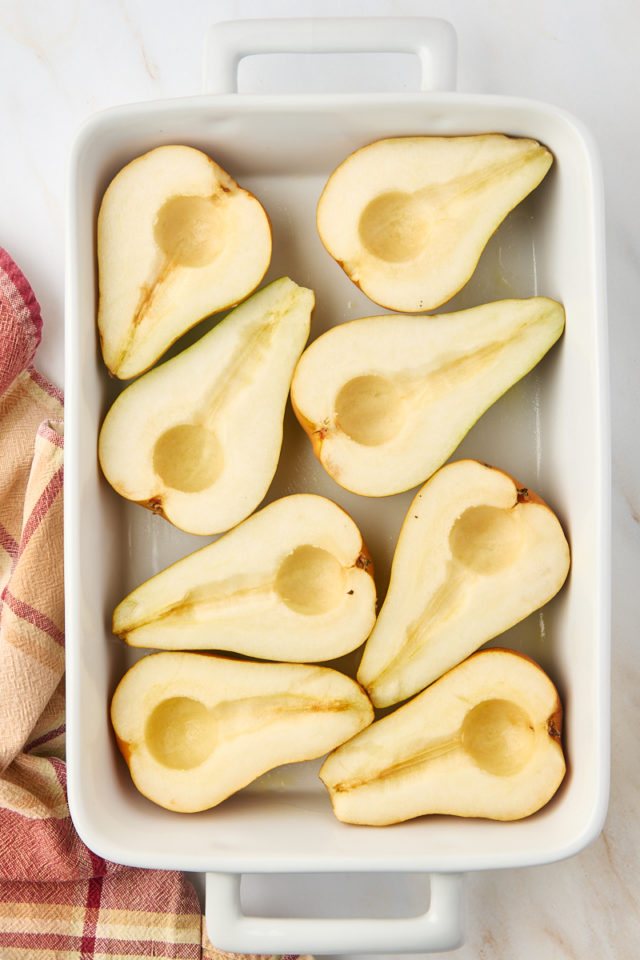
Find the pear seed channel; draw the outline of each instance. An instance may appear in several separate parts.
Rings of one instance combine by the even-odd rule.
[[[224,221],[218,204],[211,198],[196,196],[183,196],[177,195],[168,199],[161,207],[154,225],[154,237],[159,247],[170,261],[185,267],[203,267],[212,262],[219,254],[224,244]]]
[[[190,770],[202,764],[214,751],[217,745],[219,729],[224,728],[224,740],[239,738],[263,730],[266,724],[299,715],[308,716],[310,711],[338,713],[352,710],[352,702],[345,699],[319,699],[312,696],[283,693],[273,693],[230,700],[222,700],[210,709],[202,701],[187,697],[172,697],[159,702],[149,715],[144,730],[144,740],[151,756],[161,765],[176,770]]]
[[[186,493],[197,493],[213,485],[222,472],[224,460],[222,447],[216,436],[204,426],[197,424],[179,424],[165,431],[157,440],[153,452],[153,467],[156,474],[167,487]]]
[[[153,467],[156,474],[167,487],[186,493],[195,493],[206,489],[214,484],[221,474],[224,466],[224,455],[222,445],[211,428],[235,389],[246,389],[260,363],[260,358],[269,347],[277,322],[277,315],[267,325],[256,324],[239,344],[203,404],[200,416],[204,423],[194,423],[180,424],[170,428],[161,435],[155,445],[153,453]]]
[[[407,626],[405,643],[380,672],[376,680],[377,685],[402,663],[407,663],[420,650],[434,623],[441,622],[454,615],[465,601],[471,576],[491,576],[513,564],[524,545],[525,533],[519,512],[511,508],[503,508],[482,504],[467,509],[454,521],[449,533],[449,545],[452,557],[448,563],[441,583],[432,593],[420,614]]]
[[[427,239],[427,220],[420,194],[412,194],[400,191],[389,191],[379,195],[369,202],[361,214],[358,227],[360,239],[366,250],[378,259],[391,263],[401,263],[415,259],[425,247]]]
[[[346,586],[346,571],[337,558],[327,550],[306,544],[298,547],[281,562],[275,581],[275,590],[285,604],[293,611],[305,615],[318,615],[334,609],[343,599]]]
[[[514,701],[503,699],[488,699],[478,703],[467,712],[459,729],[448,736],[438,737],[420,745],[416,745],[412,751],[389,765],[356,778],[340,782],[333,788],[338,792],[346,791],[374,781],[397,777],[416,770],[457,750],[463,750],[477,766],[489,774],[500,777],[513,776],[527,765],[534,753],[536,734],[535,728],[527,712]]]
[[[523,546],[524,532],[519,513],[511,508],[501,508],[485,504],[471,507],[464,511],[452,526],[449,536],[449,544],[453,556],[459,563],[477,573],[487,575],[494,574],[513,564]]]
[[[479,371],[491,364],[497,364],[503,351],[526,336],[528,324],[524,323],[519,331],[506,340],[495,341],[478,347],[467,353],[458,352],[439,357],[436,363],[411,370],[396,370],[389,377],[378,374],[365,374],[347,381],[338,392],[334,404],[334,414],[337,427],[355,442],[367,446],[377,446],[392,440],[399,434],[407,419],[408,409],[426,409],[432,398],[450,393],[458,386],[471,380]]]
[[[358,223],[359,238],[364,248],[373,256],[387,263],[405,263],[417,258],[434,239],[430,234],[430,226],[441,243],[445,241],[444,227],[454,214],[456,221],[468,216],[470,204],[477,205],[488,186],[512,175],[514,171],[544,154],[539,144],[532,141],[526,154],[486,164],[480,168],[458,176],[449,181],[435,183],[414,192],[388,191],[375,196],[363,210]]]
[[[136,630],[159,621],[176,625],[184,621],[217,621],[256,615],[261,609],[267,610],[280,601],[294,612],[309,616],[326,614],[343,602],[347,588],[348,571],[335,556],[323,549],[308,544],[297,547],[281,561],[275,571],[269,570],[241,576],[233,576],[199,584],[188,590],[184,594],[151,612],[140,615],[139,610],[134,604],[126,616],[126,628],[117,634],[125,639],[134,635]]]

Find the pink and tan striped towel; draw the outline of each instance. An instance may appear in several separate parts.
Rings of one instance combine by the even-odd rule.
[[[34,369],[33,362],[43,326],[39,306],[27,280],[5,251],[0,247],[0,959],[5,960],[89,960],[136,960],[147,957],[228,960],[232,955],[218,951],[207,940],[199,902],[192,885],[178,872],[130,869],[105,861],[86,848],[75,832],[67,808],[65,766],[63,551],[63,395]]]

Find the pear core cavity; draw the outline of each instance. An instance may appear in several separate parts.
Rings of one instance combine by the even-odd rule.
[[[375,257],[389,263],[402,263],[416,258],[425,247],[427,235],[427,224],[418,195],[400,191],[388,191],[377,196],[367,204],[360,217],[358,228],[360,240],[367,251]]]
[[[221,445],[216,436],[204,426],[196,424],[181,424],[168,429],[158,438],[153,451],[153,467],[156,474],[167,487],[186,493],[194,493],[199,492],[213,485],[222,471],[224,457]]]
[[[450,530],[449,543],[452,554],[459,563],[477,573],[488,575],[496,573],[507,567],[514,562],[522,547],[524,534],[520,519],[516,511],[483,504],[466,509],[457,519]]]
[[[275,583],[275,590],[285,604],[293,611],[305,615],[318,615],[329,611],[338,605],[344,594],[346,579],[345,570],[335,556],[325,549],[306,544],[298,547],[283,560],[278,570]]]
[[[214,260],[223,247],[223,221],[216,203],[210,198],[198,196],[182,196],[178,195],[169,198],[161,207],[154,225],[154,237],[158,245],[170,261],[186,267],[199,267],[206,266]]]
[[[404,419],[404,404],[401,392],[393,381],[380,375],[368,374],[351,379],[339,390],[335,403],[336,421],[341,430],[355,442],[367,446],[378,446],[392,439],[402,426]]]
[[[511,700],[499,699],[489,699],[479,703],[466,714],[461,728],[461,740],[463,748],[482,769],[491,774],[504,777],[513,775],[523,768],[532,757],[535,747],[535,730],[530,718],[524,709]]]
[[[164,700],[157,705],[148,718],[145,728],[145,740],[149,751],[157,762],[172,769],[188,770],[200,765],[213,752],[215,733],[215,725],[211,713],[201,701],[184,697],[175,697]]]

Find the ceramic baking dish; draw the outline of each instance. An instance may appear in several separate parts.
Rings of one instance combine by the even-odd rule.
[[[585,847],[600,831],[607,807],[609,755],[609,444],[602,189],[597,156],[590,136],[577,121],[555,107],[511,98],[454,93],[455,33],[442,20],[241,21],[216,26],[208,38],[207,95],[127,106],[96,115],[79,132],[71,157],[69,186],[66,357],[67,424],[65,485],[69,800],[74,823],[85,842],[101,856],[127,864],[207,873],[207,921],[213,942],[236,952],[401,952],[445,949],[461,942],[461,874],[473,870],[529,866],[568,857]],[[315,206],[328,175],[352,150],[377,138],[410,134],[470,134],[490,131],[537,138],[555,153],[555,166],[538,190],[508,217],[490,242],[471,281],[446,310],[507,296],[545,295],[560,300],[566,308],[566,332],[557,347],[477,423],[454,456],[473,456],[505,469],[548,501],[562,519],[573,549],[572,571],[565,589],[548,606],[499,638],[499,643],[532,655],[553,676],[564,703],[568,776],[553,801],[531,818],[507,824],[436,816],[380,829],[339,824],[317,775],[319,762],[294,765],[272,772],[214,810],[194,815],[174,814],[151,804],[134,790],[109,728],[108,706],[114,687],[136,654],[110,635],[112,607],[136,584],[203,543],[141,508],[121,500],[102,479],[96,461],[96,437],[103,415],[120,387],[106,376],[97,345],[95,222],[101,195],[113,174],[135,156],[161,143],[187,143],[206,151],[264,203],[274,226],[274,257],[267,279],[285,274],[317,291],[312,337],[333,324],[378,312],[323,250],[315,229]],[[430,902],[418,915],[362,917],[246,917],[240,896],[241,874],[370,875],[431,874]],[[422,87],[417,93],[252,95],[235,93],[238,59],[249,53],[400,50],[420,56]],[[282,459],[267,499],[295,491],[315,491],[336,499],[358,522],[375,560],[380,594],[384,595],[396,535],[412,494],[372,501],[345,493],[325,476],[288,411]]]

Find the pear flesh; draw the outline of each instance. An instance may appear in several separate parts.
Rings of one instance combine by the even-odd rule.
[[[550,151],[533,139],[507,137],[499,133],[457,137],[402,137],[379,140],[354,152],[331,174],[317,206],[317,229],[326,250],[372,301],[388,309],[411,313],[430,310],[450,300],[471,277],[486,243],[509,212],[541,182],[554,161]]]
[[[560,590],[566,578],[570,561],[569,546],[557,517],[543,501],[504,472],[472,460],[461,460],[444,466],[421,488],[410,506],[400,532],[393,559],[389,587],[374,628],[366,644],[358,672],[358,681],[364,686],[376,708],[391,705],[416,694],[485,643],[544,605]]]
[[[263,499],[275,473],[282,443],[284,414],[293,370],[307,340],[314,301],[313,292],[281,277],[246,300],[192,346],[139,378],[122,392],[105,417],[99,436],[99,460],[106,479],[118,493],[162,515],[178,527],[192,534],[222,533],[247,517]]]
[[[332,659],[354,650],[366,640],[375,622],[376,593],[368,551],[353,520],[332,501],[317,495],[297,494],[272,502],[213,543],[185,557],[139,586],[114,609],[113,632],[134,646],[164,649],[217,649],[237,652],[252,657],[283,661],[314,662]]]
[[[562,305],[548,298],[497,301],[454,313],[426,317],[386,315],[352,320],[325,332],[306,348],[296,368],[291,389],[293,409],[310,439],[315,453],[329,475],[344,488],[364,496],[386,496],[407,490],[423,482],[447,460],[479,417],[505,392],[535,366],[563,333],[565,317]]]
[[[111,373],[122,380],[132,378],[150,367],[182,333],[207,316],[239,303],[259,285],[270,263],[272,244],[270,222],[258,199],[238,185],[229,174],[201,151],[180,144],[157,147],[132,161],[115,176],[106,191],[98,215],[97,238],[99,289],[98,325],[104,360]]]
[[[320,757],[358,732],[373,720],[373,710],[366,696],[354,681],[337,671],[325,667],[297,664],[255,663],[190,652],[162,652],[143,657],[124,675],[114,694],[111,706],[111,718],[117,741],[138,790],[155,803],[173,811],[194,812],[214,807],[268,770],[283,764]]]
[[[547,803],[558,789],[566,771],[561,743],[562,707],[553,683],[538,665],[521,654],[502,649],[490,649],[472,655],[402,707],[378,721],[330,754],[320,769],[320,777],[329,791],[335,815],[343,822],[377,825],[396,823],[427,814],[445,814],[513,821],[530,815]]]

